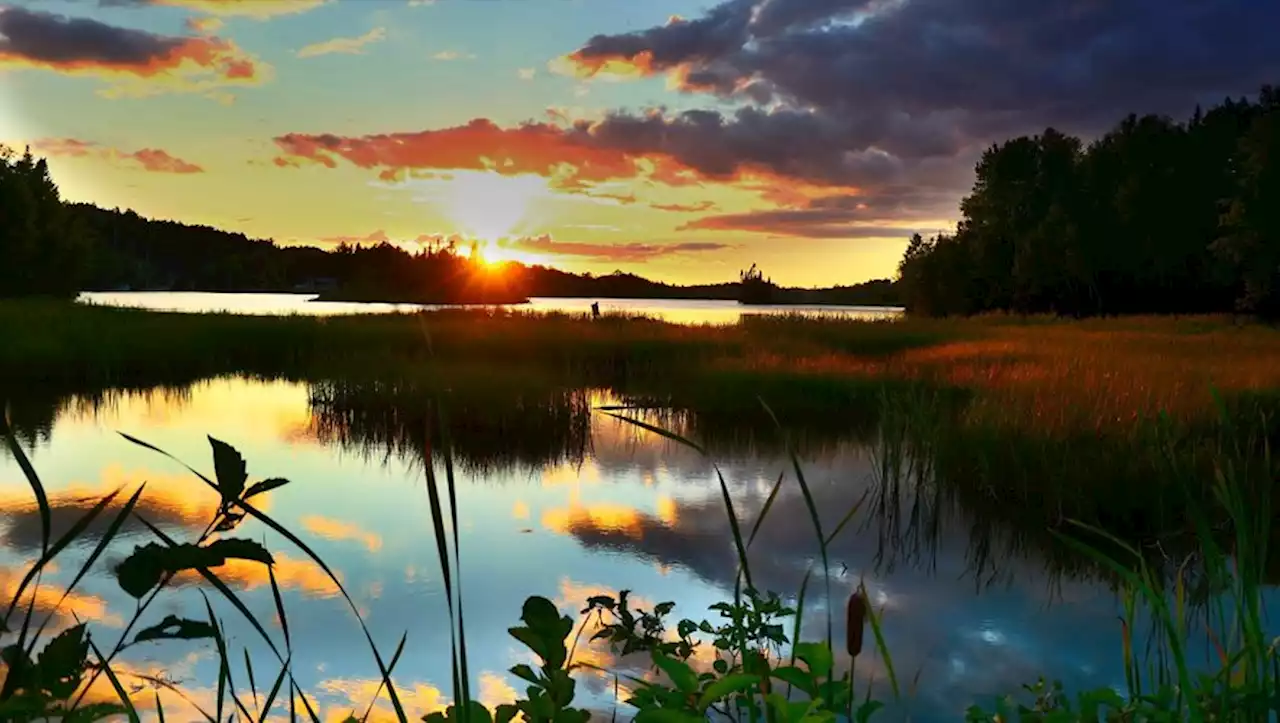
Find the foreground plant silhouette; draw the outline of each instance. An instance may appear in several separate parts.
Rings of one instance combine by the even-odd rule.
[[[382,656],[337,575],[301,540],[255,506],[252,499],[289,483],[276,477],[250,484],[243,458],[233,447],[210,437],[215,477],[186,468],[219,494],[219,506],[203,532],[191,542],[177,542],[137,512],[141,484],[119,508],[59,600],[41,622],[35,603],[43,570],[116,502],[122,490],[111,491],[54,540],[48,498],[40,479],[13,435],[5,430],[6,445],[30,483],[41,517],[41,552],[18,586],[2,619],[4,634],[17,636],[0,651],[7,674],[0,690],[0,721],[95,721],[121,715],[141,719],[121,676],[179,694],[208,721],[321,720],[293,675],[288,620],[269,551],[257,541],[225,536],[250,517],[275,530],[316,562],[346,599],[367,639],[397,720],[408,721],[421,714],[404,710],[390,675],[405,648],[404,635],[389,661]],[[1066,540],[1113,568],[1121,581],[1126,611],[1122,640],[1129,695],[1106,688],[1068,696],[1059,683],[1043,680],[1026,688],[1022,700],[1011,696],[995,701],[994,712],[977,705],[967,709],[966,721],[1265,721],[1280,709],[1280,655],[1263,633],[1262,574],[1271,522],[1269,488],[1246,487],[1239,467],[1247,456],[1226,454],[1226,446],[1214,492],[1235,533],[1228,556],[1206,514],[1193,519],[1204,550],[1202,573],[1224,594],[1213,612],[1222,624],[1213,632],[1221,666],[1212,672],[1193,671],[1186,658],[1190,629],[1180,568],[1174,605],[1169,605],[1164,586],[1135,549],[1133,563],[1109,559],[1077,542]],[[589,598],[581,614],[600,623],[594,638],[606,641],[616,654],[647,653],[652,665],[649,676],[625,676],[634,687],[628,700],[639,723],[693,723],[715,717],[741,722],[798,723],[864,722],[883,708],[868,689],[855,697],[853,670],[837,672],[829,619],[826,641],[799,640],[808,574],[794,606],[753,586],[746,554],[784,480],[780,476],[753,528],[743,532],[722,476],[720,484],[740,564],[732,600],[711,605],[717,622],[681,619],[670,637],[665,619],[676,605],[665,601],[649,611],[630,608],[627,591]],[[568,644],[575,623],[546,598],[533,595],[524,602],[520,625],[508,631],[539,658],[539,667],[518,664],[509,671],[529,684],[523,697],[491,709],[470,698],[457,549],[457,496],[448,436],[442,433],[433,448],[442,451],[445,485],[443,496],[429,457],[426,471],[437,544],[453,622],[454,705],[420,718],[428,723],[505,723],[519,718],[530,723],[587,723],[592,712],[576,706],[575,671],[592,666],[574,662]],[[116,644],[104,653],[82,621],[53,636],[37,651],[54,614],[132,517],[158,540],[137,546],[114,570],[116,582],[140,603]],[[276,656],[280,666],[262,697],[247,652],[244,665],[249,697],[233,675],[233,658],[210,600],[204,595],[205,620],[168,616],[133,634],[156,597],[180,574],[198,574],[243,616]],[[215,711],[205,711],[169,681],[112,669],[118,654],[132,646],[157,640],[214,641],[219,663]],[[217,576],[217,569],[233,558],[265,565],[284,639],[279,647],[235,592]],[[862,652],[864,627],[870,626],[895,697],[900,690],[876,612],[861,587],[848,602],[846,651],[853,662]],[[1151,611],[1163,655],[1143,671],[1132,636],[1137,609]],[[810,509],[824,569],[828,566],[826,548],[856,510],[827,535]],[[86,700],[96,681],[105,676],[118,701]],[[628,422],[701,450],[696,444],[669,431],[615,413]],[[697,670],[691,661],[702,645],[714,650],[710,670]],[[803,495],[812,500],[798,460],[793,452],[794,475]],[[452,557],[444,520],[446,500],[454,532]],[[1261,461],[1269,475],[1274,468],[1268,451]],[[149,444],[126,436],[131,442],[167,455]],[[157,717],[165,717],[157,692]]]

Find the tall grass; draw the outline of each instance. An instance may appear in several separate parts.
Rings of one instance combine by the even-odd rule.
[[[1071,698],[1051,684],[1032,686],[1031,701],[995,703],[999,720],[1095,720],[1104,708],[1122,720],[1263,720],[1275,709],[1280,669],[1261,601],[1271,568],[1274,465],[1267,389],[1280,387],[1279,339],[1269,331],[1229,329],[1200,321],[1142,327],[987,319],[955,325],[759,319],[721,330],[679,328],[644,320],[527,319],[501,314],[346,320],[227,318],[33,306],[21,321],[38,330],[0,352],[0,370],[29,369],[33,359],[48,363],[56,379],[113,385],[158,376],[237,372],[334,376],[316,386],[316,402],[334,412],[328,434],[402,445],[422,458],[435,544],[447,594],[455,717],[482,717],[470,689],[458,521],[457,462],[494,457],[449,436],[470,422],[521,425],[521,415],[563,420],[530,448],[578,449],[585,436],[583,400],[552,391],[503,416],[487,414],[484,402],[457,408],[435,402],[408,427],[375,413],[390,402],[381,379],[424,380],[415,364],[496,363],[517,353],[572,380],[600,374],[642,406],[682,407],[696,435],[708,438],[748,408],[773,430],[791,461],[750,530],[740,519],[725,478],[717,477],[738,565],[732,600],[724,603],[726,669],[686,675],[687,662],[653,647],[666,684],[634,680],[642,716],[689,719],[679,695],[713,696],[700,712],[717,707],[746,719],[787,720],[793,709],[775,704],[774,676],[815,705],[805,711],[854,717],[875,711],[868,696],[857,706],[852,676],[841,677],[823,655],[839,648],[833,637],[830,546],[861,510],[898,505],[901,489],[929,487],[963,504],[1001,509],[1008,525],[1108,572],[1127,610],[1116,645],[1125,662],[1128,692],[1084,691]],[[214,443],[215,475],[195,475],[221,495],[219,514],[193,543],[174,540],[137,514],[138,488],[122,503],[66,593],[88,573],[128,519],[138,518],[158,540],[151,555],[166,561],[116,644],[103,649],[79,625],[50,639],[34,605],[45,567],[117,503],[124,491],[112,492],[55,539],[45,489],[10,429],[6,444],[30,483],[41,515],[42,549],[6,609],[6,625],[17,641],[4,649],[8,672],[0,697],[0,711],[16,720],[102,704],[94,713],[140,714],[111,663],[139,638],[128,640],[183,558],[264,641],[280,666],[272,673],[236,663],[212,604],[205,619],[147,627],[137,634],[210,639],[219,654],[217,711],[201,711],[207,720],[264,719],[287,703],[289,719],[319,720],[310,698],[297,685],[286,609],[271,577],[282,635],[278,641],[216,573],[221,536],[249,517],[276,531],[323,568],[341,592],[369,643],[371,657],[398,720],[409,720],[392,678],[406,639],[388,656],[378,649],[337,576],[308,545],[249,501],[278,480],[246,485],[239,455]],[[879,496],[862,500],[830,530],[823,526],[801,464],[803,435],[789,437],[779,422],[806,408],[821,411],[822,421],[858,430],[878,451]],[[749,554],[758,529],[785,484],[803,497],[818,554],[795,603],[789,639],[765,622],[792,610],[755,587]],[[571,656],[548,641],[562,625],[558,613],[531,599],[517,638],[534,648],[545,664],[517,672],[538,689],[506,713],[537,721],[572,715]],[[880,616],[861,589],[847,609],[863,610],[895,695],[904,689],[886,645]],[[710,456],[714,446],[612,408],[606,412]],[[816,594],[827,612],[823,640],[799,641],[804,614]],[[763,387],[771,400],[789,390],[799,399],[780,415],[743,390]],[[1214,666],[1198,666],[1188,653],[1203,634],[1218,653]],[[106,678],[119,701],[91,701],[87,696],[97,680]],[[16,324],[22,308],[0,305],[0,324]],[[234,552],[269,564],[269,551],[237,546]],[[257,680],[269,680],[267,703],[258,707]],[[763,653],[788,645],[786,665]],[[1254,354],[1219,361],[1225,347]],[[862,645],[847,641],[850,664]],[[990,721],[992,711],[973,710],[970,716]],[[424,323],[432,349],[420,350]],[[1141,495],[1126,487],[1145,482]]]

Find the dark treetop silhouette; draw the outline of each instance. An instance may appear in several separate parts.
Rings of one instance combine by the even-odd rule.
[[[1228,99],[1204,113],[1199,107],[1185,124],[1160,116],[1129,117],[1089,145],[1051,129],[1033,138],[1022,137],[991,147],[978,163],[976,184],[961,206],[963,216],[955,233],[928,239],[913,237],[900,266],[901,292],[910,311],[934,315],[967,314],[993,310],[1081,315],[1134,313],[1246,311],[1273,318],[1280,314],[1280,91],[1265,86],[1256,101]]]

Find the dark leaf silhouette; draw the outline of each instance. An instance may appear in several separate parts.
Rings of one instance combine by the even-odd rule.
[[[273,478],[260,481],[251,485],[245,493],[243,499],[247,500],[253,497],[283,486],[289,483],[289,480],[281,478]]]
[[[245,460],[235,448],[221,441],[209,436],[209,441],[213,450],[216,483],[225,504],[239,500],[244,492],[247,476]]]
[[[37,669],[41,687],[54,698],[60,700],[65,699],[72,695],[79,686],[84,672],[89,647],[87,640],[85,624],[81,623],[65,630],[51,640],[38,657]]]
[[[166,575],[171,575],[183,570],[217,567],[225,563],[228,558],[251,560],[271,564],[273,559],[268,551],[259,543],[241,539],[217,540],[204,548],[189,543],[170,546],[163,546],[155,543],[139,546],[115,569],[117,580],[123,590],[139,599],[163,580]]]
[[[170,614],[160,623],[138,632],[135,637],[135,642],[176,639],[177,640],[187,640],[213,638],[216,632],[212,625],[205,621],[199,621],[186,619]]]

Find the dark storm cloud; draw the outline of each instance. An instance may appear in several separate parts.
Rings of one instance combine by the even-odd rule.
[[[0,58],[22,60],[32,63],[52,66],[93,65],[116,68],[143,68],[181,48],[189,39],[179,37],[166,37],[138,30],[117,27],[86,18],[70,18],[46,12],[29,10],[21,7],[0,7]]]
[[[885,237],[906,238],[917,232],[928,235],[943,229],[924,229],[918,222],[947,219],[957,206],[957,194],[905,186],[887,186],[870,193],[827,196],[807,200],[802,207],[775,209],[700,217],[682,226],[681,230],[734,230],[813,238],[870,238]],[[917,228],[900,226],[896,223],[917,221]]]
[[[1256,91],[1260,85],[1280,79],[1280,49],[1273,32],[1280,24],[1280,3],[1255,0],[858,0],[729,0],[701,17],[621,35],[594,37],[567,58],[582,76],[629,67],[642,74],[670,73],[686,91],[712,94],[769,108],[682,124],[681,130],[698,136],[697,154],[707,161],[740,156],[749,148],[770,147],[768,167],[803,178],[846,183],[866,175],[847,167],[847,159],[878,150],[911,168],[921,158],[952,159],[956,168],[971,167],[973,150],[1011,135],[1036,132],[1051,124],[1083,135],[1100,132],[1130,111],[1187,115],[1195,104]],[[654,143],[653,136],[639,133],[633,143]]]
[[[125,75],[148,79],[169,81],[176,88],[193,81],[222,84],[228,83],[249,84],[260,82],[265,68],[230,42],[212,37],[181,37],[160,35],[139,30],[114,26],[86,18],[76,18],[14,6],[0,6],[0,66],[39,68],[70,74]]]

